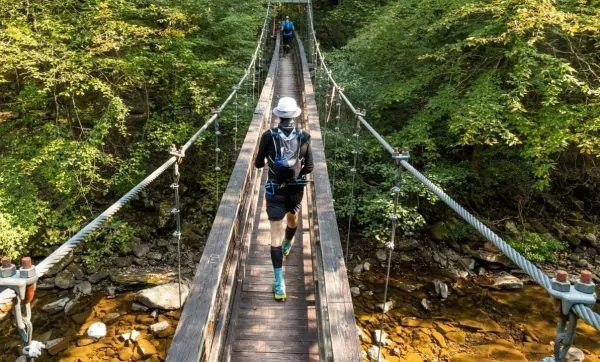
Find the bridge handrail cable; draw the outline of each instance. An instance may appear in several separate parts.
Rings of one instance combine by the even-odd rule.
[[[531,262],[524,257],[506,242],[448,195],[438,186],[417,170],[407,160],[399,160],[400,164],[408,171],[480,233],[484,237],[495,245],[499,249],[511,260],[531,277],[536,282],[552,294],[552,279]],[[361,123],[377,140],[386,151],[393,157],[397,157],[398,153],[375,129],[357,110],[357,109],[347,97],[343,90],[335,80],[330,69],[328,68],[318,42],[314,28],[314,23],[312,9],[312,3],[309,3],[309,16],[311,35],[312,39],[315,43],[316,54],[319,61],[323,67],[329,79],[351,111],[356,114]],[[595,328],[600,331],[600,315],[587,306],[582,304],[574,304],[573,308],[578,317],[582,319]]]

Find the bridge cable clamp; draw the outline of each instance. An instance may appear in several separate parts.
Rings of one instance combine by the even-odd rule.
[[[42,354],[42,350],[46,348],[45,344],[41,342],[33,340],[32,340],[29,345],[23,348],[23,355],[24,355],[29,358],[37,358],[41,356]]]
[[[572,344],[575,335],[578,318],[571,308],[577,304],[582,304],[592,308],[595,304],[597,298],[595,290],[595,285],[592,280],[591,272],[584,270],[581,271],[579,279],[572,285],[568,279],[568,275],[566,271],[558,270],[555,278],[552,277],[550,295],[560,302],[559,313],[560,311],[560,320],[558,324],[554,347],[554,355],[556,361],[561,361],[565,358]]]
[[[397,149],[395,150],[397,151],[392,154],[392,158],[397,165],[400,165],[400,162],[403,161],[407,161],[410,159],[410,155],[409,151],[399,151],[399,149]]]
[[[32,263],[30,257],[23,257],[21,267],[17,270],[15,266],[8,257],[3,257],[0,269],[0,289],[8,288],[13,290],[16,295],[16,302],[13,310],[16,321],[18,331],[23,341],[27,343],[31,340],[32,333],[31,314],[31,302],[34,298],[37,281],[39,277],[36,272],[35,267]],[[25,310],[23,313],[23,306]]]
[[[185,151],[183,151],[181,147],[179,148],[177,148],[175,144],[172,144],[169,150],[169,154],[173,156],[177,157],[177,163],[180,164],[185,156]]]

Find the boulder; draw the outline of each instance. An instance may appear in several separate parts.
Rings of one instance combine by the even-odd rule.
[[[58,300],[54,302],[47,304],[42,307],[42,310],[48,313],[52,314],[57,313],[64,310],[65,307],[70,300],[70,298],[66,297]]]
[[[143,305],[134,302],[131,307],[132,311],[137,312],[145,312],[149,310],[149,308]]]
[[[506,274],[508,275],[503,275],[496,278],[493,285],[496,288],[504,290],[519,290],[523,289],[523,282],[518,278],[514,276]]]
[[[68,315],[75,313],[75,308],[79,303],[78,299],[72,299],[67,302],[64,308],[65,313]]]
[[[88,279],[90,283],[95,284],[107,278],[109,275],[107,271],[99,271],[89,276]]]
[[[134,300],[148,307],[152,308],[168,310],[180,309],[179,300],[179,287],[177,283],[171,283],[143,290],[137,293]],[[189,293],[189,289],[184,283],[181,287],[181,297],[182,303],[184,303]]]
[[[91,325],[90,326],[87,331],[87,335],[91,338],[98,339],[105,337],[107,332],[106,326],[104,323],[100,322],[96,322]]]
[[[431,305],[429,301],[425,298],[423,298],[420,303],[423,309],[427,311],[430,311],[431,309]]]
[[[364,264],[360,264],[356,265],[353,269],[353,273],[358,275],[359,274],[362,272],[364,266],[362,265]]]
[[[114,259],[114,263],[117,267],[124,268],[131,266],[133,262],[133,257],[131,256],[126,256],[124,257],[116,257],[118,258]]]
[[[409,240],[404,240],[400,242],[396,245],[395,250],[400,251],[408,251],[413,250],[419,247],[419,243],[417,240],[411,239],[407,239]]]
[[[381,262],[385,262],[387,259],[387,251],[384,249],[378,249],[376,252],[376,258]]]
[[[69,271],[68,270],[64,270],[59,273],[56,276],[54,280],[55,284],[55,286],[61,289],[70,289],[74,286],[75,280],[75,275]]]
[[[366,271],[370,271],[371,265],[369,262],[365,262],[363,265],[363,269]]]
[[[54,356],[70,347],[71,343],[71,341],[67,338],[58,338],[49,341],[45,343],[46,349],[50,355]]]
[[[353,297],[357,297],[360,296],[360,288],[356,287],[352,287],[351,289],[350,287],[350,291]]]
[[[75,263],[71,263],[66,269],[74,275],[75,279],[79,280],[83,280],[85,277],[85,273],[82,267],[79,265]]]
[[[145,256],[150,250],[150,246],[147,244],[137,244],[137,243],[132,246],[132,251],[134,255],[138,258],[141,258]]]
[[[75,285],[74,290],[73,289],[74,294],[89,295],[93,294],[92,293],[92,286],[90,282],[88,281],[81,281]]]
[[[493,263],[497,263],[503,265],[507,267],[512,267],[513,265],[510,259],[500,252],[494,252],[483,250],[471,250],[470,255],[478,259],[488,262]]]
[[[444,222],[440,221],[433,225],[430,230],[430,233],[434,240],[439,241],[444,241],[448,236],[449,231],[448,228]]]
[[[438,279],[435,279],[431,282],[433,283],[435,292],[437,296],[441,297],[442,301],[448,298],[448,288],[447,284],[443,282]]]

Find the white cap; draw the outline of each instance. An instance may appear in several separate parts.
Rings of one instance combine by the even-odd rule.
[[[302,112],[300,108],[298,107],[295,99],[291,97],[280,97],[278,104],[273,110],[274,115],[280,118],[294,118],[299,116]]]

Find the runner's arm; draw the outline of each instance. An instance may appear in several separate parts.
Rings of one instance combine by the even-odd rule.
[[[260,141],[259,146],[258,152],[254,164],[256,168],[263,168],[265,165],[265,159],[268,155],[268,136],[267,132],[263,133],[263,134]]]
[[[313,162],[312,153],[310,142],[310,137],[306,143],[307,149],[306,154],[304,158],[304,163],[303,168],[300,174],[301,176],[312,172],[314,166]]]

